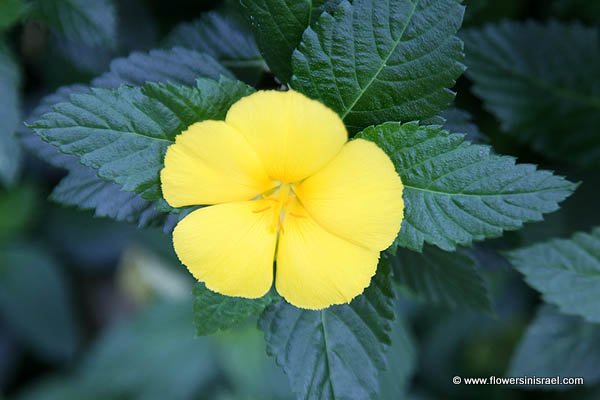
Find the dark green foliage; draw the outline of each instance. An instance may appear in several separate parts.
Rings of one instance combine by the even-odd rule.
[[[577,233],[571,239],[565,240],[558,239],[509,252],[508,257],[511,262],[525,277],[526,282],[540,292],[546,302],[556,305],[563,313],[578,315],[592,322],[600,323],[600,258],[600,228],[596,228],[589,233]]]
[[[105,217],[120,221],[135,223],[142,227],[163,223],[165,218],[164,214],[158,211],[153,203],[145,200],[133,192],[122,191],[116,184],[100,179],[92,168],[74,168],[69,173],[53,190],[50,199],[64,205],[76,207],[85,210],[94,210],[94,215],[98,217]]]
[[[405,216],[396,244],[414,250],[421,251],[424,242],[434,244],[444,250],[451,251],[458,245],[468,245],[474,241],[501,236],[503,231],[519,229],[526,222],[542,220],[543,214],[558,210],[558,204],[572,193],[577,186],[563,178],[529,164],[516,165],[514,157],[491,155],[489,146],[472,144],[464,141],[464,136],[443,131],[439,126],[420,126],[416,123],[386,123],[363,130],[358,136],[376,142],[392,159],[404,185]]]
[[[503,130],[517,140],[529,144],[541,154],[585,167],[597,168],[600,164],[600,136],[597,131],[600,124],[600,46],[597,29],[585,27],[579,23],[565,24],[554,21],[543,24],[535,22],[519,23],[506,21],[496,25],[488,25],[481,29],[466,31],[463,36],[466,42],[467,61],[468,67],[467,74],[474,82],[474,93],[481,97],[486,108],[497,117]]]
[[[446,252],[432,246],[425,246],[421,254],[407,249],[399,249],[396,254],[387,256],[386,260],[391,264],[394,274],[394,278],[418,298],[437,304],[454,308],[468,308],[486,312],[492,312],[490,296],[482,275],[474,258],[465,251],[459,251],[452,253]]]
[[[55,105],[52,112],[47,114],[31,126],[41,138],[57,147],[64,153],[80,156],[82,164],[97,169],[99,177],[117,183],[126,191],[139,192],[143,199],[154,200],[160,199],[159,173],[166,148],[174,141],[174,137],[192,123],[206,119],[222,119],[230,105],[250,92],[250,88],[244,84],[224,79],[220,81],[200,80],[196,88],[166,84],[149,83],[141,87],[122,86],[115,90],[93,89],[88,93],[72,95],[70,102]]]
[[[81,208],[94,210],[96,216],[134,222],[141,226],[161,224],[165,221],[164,211],[157,210],[157,204],[143,199],[133,192],[123,191],[119,185],[102,179],[91,169],[79,163],[75,157],[60,153],[54,146],[44,143],[28,129],[24,129],[21,133],[25,146],[45,161],[57,167],[69,169],[70,174],[54,191],[52,198],[64,204]],[[156,50],[145,53],[134,53],[127,57],[114,60],[109,71],[92,81],[93,86],[111,88],[126,83],[140,85],[148,81],[179,83],[193,85],[198,78],[204,76],[216,78],[222,75],[231,76],[228,71],[213,60],[210,56],[191,50],[177,48],[169,50]],[[58,103],[69,101],[72,94],[89,91],[83,84],[62,88],[52,95],[45,97],[29,118],[31,124],[48,112]],[[175,57],[182,63],[173,69],[169,60]],[[165,229],[169,230],[172,226],[172,222],[167,222]]]
[[[34,4],[34,17],[50,27],[57,33],[69,40],[73,40],[90,45],[114,46],[116,39],[116,21],[115,8],[112,0],[36,0]]]
[[[595,1],[387,0],[236,0],[191,2],[184,0],[0,0],[0,53],[0,393],[21,400],[371,399],[511,399],[598,400],[600,379],[599,286],[600,233],[595,208],[599,151],[600,55]],[[172,209],[162,197],[159,177],[165,150],[179,133],[198,120],[223,118],[232,103],[256,90],[289,88],[321,101],[341,115],[350,133],[376,142],[391,157],[404,184],[405,218],[396,242],[381,255],[378,273],[369,288],[350,303],[316,311],[294,308],[273,292],[258,300],[227,297],[211,291],[188,274],[173,253],[171,238],[151,229],[141,232],[116,220],[169,231],[190,209]],[[453,375],[465,377],[510,376],[584,376],[587,387],[548,386],[541,388],[452,384]],[[585,183],[562,212],[546,216],[578,187],[569,181]],[[15,130],[25,148],[46,163],[20,154]],[[463,45],[466,41],[468,72],[463,79]],[[45,202],[48,197],[57,203],[92,212],[84,213]],[[458,33],[466,9],[468,30]],[[25,114],[36,134],[19,120]],[[527,329],[533,310],[540,310]],[[92,215],[117,221],[90,219]]]
[[[560,314],[554,307],[545,305],[538,311],[537,315],[528,328],[514,355],[508,372],[508,376],[540,376],[583,377],[586,384],[591,385],[600,381],[600,370],[598,366],[600,362],[600,327],[596,324],[591,324],[579,318]],[[545,387],[542,389],[549,389],[552,387]]]
[[[402,316],[397,313],[395,321],[393,321],[390,335],[392,343],[386,352],[388,363],[387,370],[379,372],[380,390],[380,399],[393,399],[401,396],[405,396],[409,390],[412,377],[417,367],[417,352],[416,343],[409,326],[407,322]]]
[[[61,272],[55,262],[45,250],[32,246],[21,244],[17,245],[0,245],[0,316],[4,322],[11,325],[22,344],[51,362],[64,362],[72,359],[79,344],[79,331],[74,318],[74,311],[68,293],[68,287]]]
[[[193,22],[181,24],[174,29],[167,37],[165,41],[165,47],[182,47],[202,52],[211,56],[223,66],[235,72],[237,76],[251,83],[255,83],[265,70],[266,66],[263,60],[249,28],[239,15],[234,10],[228,13],[222,12],[209,12]]]
[[[352,4],[343,0],[332,15],[324,13],[314,27],[306,30],[297,51],[293,55],[293,72],[292,87],[324,103],[339,113],[352,133],[369,126],[389,121],[405,121],[425,119],[436,115],[451,103],[455,94],[447,89],[453,86],[456,79],[463,71],[462,58],[462,43],[455,35],[462,21],[464,8],[457,0],[355,0]]]
[[[315,22],[323,11],[332,9],[341,0],[307,0],[303,1],[289,0],[241,0],[242,5],[251,24],[257,41],[263,56],[274,74],[284,83],[289,82],[292,72],[291,60],[294,49],[299,45],[304,31],[311,23]]]
[[[348,305],[333,306],[321,311],[304,310],[294,307],[282,300],[268,307],[259,322],[261,328],[265,333],[268,353],[273,356],[288,376],[292,389],[300,399],[367,399],[377,395],[380,387],[377,375],[387,367],[386,350],[391,343],[390,330],[394,318],[393,297],[388,267],[381,265],[378,273],[365,293],[355,299]]]
[[[208,335],[218,331],[236,327],[247,321],[252,317],[256,317],[274,300],[270,293],[259,299],[246,299],[221,295],[206,288],[204,284],[199,282],[195,284],[193,291],[194,301],[194,321],[196,328],[196,332],[198,336]]]
[[[487,141],[484,135],[474,123],[470,114],[464,110],[454,107],[452,107],[441,113],[441,117],[445,119],[443,126],[444,130],[455,133],[465,134],[466,141],[467,140],[474,143],[484,143]]]
[[[110,63],[110,71],[92,80],[91,86],[107,88],[117,87],[122,84],[141,85],[147,82],[162,82],[181,83],[191,85],[200,77],[217,79],[221,76],[233,78],[231,72],[209,55],[192,50],[180,48],[175,48],[168,50],[155,50],[145,53],[134,52],[127,57],[116,59]],[[172,63],[175,58],[177,63]]]

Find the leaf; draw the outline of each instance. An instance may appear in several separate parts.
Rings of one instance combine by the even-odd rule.
[[[158,205],[154,202],[148,202],[134,193],[121,190],[120,186],[97,177],[93,169],[80,164],[77,157],[60,153],[56,147],[43,141],[28,128],[23,127],[20,132],[24,146],[39,157],[54,166],[67,169],[71,172],[55,189],[51,198],[66,205],[93,210],[96,216],[107,217],[134,222],[141,226],[155,225],[165,220],[165,230],[172,229],[173,222],[164,215],[153,211]],[[208,75],[215,78],[221,75],[230,76],[229,72],[218,64],[210,57],[191,50],[174,48],[170,50],[155,50],[145,53],[133,53],[127,57],[113,60],[109,71],[92,81],[92,85],[109,88],[116,87],[124,83],[140,85],[147,81],[170,82],[191,85],[195,84],[197,78]],[[48,112],[52,111],[52,107],[58,103],[69,101],[71,94],[89,92],[88,87],[81,85],[72,85],[61,88],[53,94],[44,97],[28,119],[28,123],[32,123]],[[180,66],[172,69],[170,60],[174,58],[180,60]]]
[[[542,376],[583,377],[586,385],[592,385],[600,381],[600,370],[598,366],[600,362],[600,327],[586,322],[581,318],[566,316],[557,312],[554,307],[544,305],[539,310],[535,319],[528,328],[513,357],[508,372],[508,376]],[[561,386],[538,386],[539,389],[561,389]]]
[[[72,303],[67,295],[68,289],[62,274],[52,258],[42,249],[25,244],[0,248],[0,313],[3,321],[21,342],[49,361],[60,362],[71,360],[79,343],[79,332],[75,323]]]
[[[170,230],[173,223],[164,212],[159,212],[156,208],[157,204],[143,199],[138,195],[132,192],[122,191],[119,185],[99,178],[94,169],[80,164],[76,156],[61,153],[55,146],[45,142],[29,128],[22,126],[19,131],[21,142],[25,148],[52,166],[69,170],[68,174],[53,190],[50,199],[67,206],[76,207],[83,210],[93,210],[96,217],[106,217],[121,221],[136,223],[139,227],[143,227],[164,224],[164,230]],[[51,110],[55,104],[70,100],[70,94],[88,92],[89,88],[82,85],[73,85],[60,88],[57,92],[43,98],[40,103],[32,112],[26,122],[32,123]]]
[[[0,43],[0,139],[0,183],[7,186],[13,184],[18,175],[20,167],[21,157],[20,147],[14,136],[15,131],[20,121],[20,100],[19,96],[20,74],[18,67],[12,55],[4,45]]]
[[[115,88],[122,84],[128,84],[140,86],[147,82],[168,82],[194,85],[196,80],[201,77],[217,79],[221,76],[233,78],[232,74],[216,60],[209,55],[192,50],[180,48],[175,48],[168,50],[152,50],[148,52],[135,52],[126,57],[113,60],[110,66],[110,71],[92,80],[91,86],[106,88]]]
[[[132,316],[131,320],[118,322],[107,329],[84,356],[83,362],[79,363],[71,374],[45,379],[40,383],[31,384],[15,398],[22,400],[116,400],[120,399],[139,400],[193,400],[202,394],[213,390],[215,380],[221,378],[210,343],[204,338],[193,338],[193,329],[189,316],[189,309],[191,305],[188,301],[178,302],[162,302],[150,305],[140,313]]]
[[[3,0],[0,4],[0,32],[1,32],[10,28],[16,23],[24,17],[27,12],[29,8],[28,4],[23,1],[25,0]]]
[[[443,129],[451,132],[465,134],[465,139],[474,143],[486,143],[487,139],[477,126],[473,123],[471,114],[461,109],[455,107],[451,107],[442,112],[441,115],[445,120],[443,123]]]
[[[134,319],[112,329],[95,344],[91,352],[80,367],[82,374],[80,384],[91,393],[98,394],[100,398],[110,398],[154,400],[172,399],[177,400],[191,400],[197,397],[204,386],[216,379],[215,361],[207,342],[193,337],[193,325],[189,318],[190,302],[185,301],[154,304]]]
[[[51,27],[55,32],[69,40],[76,41],[91,45],[114,47],[116,39],[116,14],[114,5],[111,0],[37,0],[34,5],[34,17]]]
[[[368,126],[389,121],[401,121],[420,120],[435,116],[452,102],[455,94],[449,90],[464,68],[460,61],[462,57],[462,43],[455,35],[462,22],[464,8],[457,0],[355,0],[352,4],[343,0],[332,16],[324,12],[315,26],[307,29],[298,48],[294,53],[292,62],[294,75],[291,82],[293,88],[321,101],[340,114],[350,131],[355,132]]]
[[[398,245],[421,252],[424,242],[436,245],[444,250],[451,251],[458,245],[466,246],[473,242],[502,235],[503,231],[520,229],[525,222],[542,220],[543,214],[557,210],[558,204],[572,193],[578,185],[529,164],[516,165],[513,157],[490,154],[490,146],[466,143],[462,135],[448,133],[437,126],[420,126],[415,122],[405,124],[387,123],[366,129],[358,136],[375,142],[390,156],[404,185],[405,214],[400,233],[393,248]]]
[[[135,50],[146,50],[154,47],[157,41],[158,33],[157,21],[148,8],[141,0],[114,1],[116,17],[117,15],[115,46],[111,48],[99,45],[90,45],[78,40],[68,39],[63,36],[54,34],[49,36],[49,51],[52,55],[57,51],[74,67],[78,70],[95,76],[105,72],[111,61],[117,57]]]
[[[417,353],[415,340],[410,332],[408,324],[400,315],[396,315],[396,319],[393,323],[391,332],[392,344],[387,353],[388,362],[389,364],[387,370],[381,372],[379,377],[381,388],[380,399],[404,399],[410,385],[411,378],[416,371],[417,365]]]
[[[218,79],[220,75],[230,76],[229,72],[223,67],[217,67],[212,59],[195,51],[175,48],[170,50],[152,50],[145,53],[135,52],[126,57],[116,59],[111,63],[110,70],[104,74],[92,80],[91,85],[104,88],[116,88],[122,84],[143,85],[146,81],[161,82],[169,82],[187,85],[195,85],[198,78],[205,77]],[[23,145],[30,151],[43,160],[56,167],[69,169],[81,167],[76,157],[60,153],[57,148],[44,142],[27,127],[21,125],[19,132]],[[69,101],[71,94],[89,92],[89,86],[75,84],[61,87],[55,92],[43,98],[27,119],[27,123],[31,124],[47,113],[52,111],[52,107],[56,104]],[[174,58],[181,60],[182,66],[178,68],[172,68],[172,62],[165,62]],[[204,65],[205,60],[209,65]]]
[[[523,274],[528,284],[540,292],[545,301],[558,306],[562,312],[583,317],[589,321],[599,323],[600,319],[600,256],[600,226],[588,233],[577,233],[570,239],[565,240],[557,239],[512,251],[507,254],[510,262]]]
[[[235,72],[238,77],[245,78],[248,83],[256,82],[266,67],[250,30],[243,19],[239,18],[237,14],[210,11],[204,14],[198,19],[192,22],[179,24],[165,39],[165,47],[182,47],[199,51],[211,56],[228,69]]]
[[[83,93],[88,91],[88,87],[83,85],[75,84],[62,87],[55,92],[42,98],[37,106],[31,112],[23,125],[19,126],[17,133],[24,148],[35,155],[41,160],[55,167],[60,168],[68,169],[77,165],[81,165],[75,156],[67,155],[62,153],[54,146],[43,141],[27,126],[39,119],[45,114],[52,111],[52,107],[56,104],[69,101],[71,94],[78,93]],[[86,168],[84,165],[80,167]]]
[[[158,211],[154,203],[145,200],[133,192],[122,191],[117,184],[99,179],[94,169],[83,167],[81,168],[73,168],[69,173],[53,190],[50,199],[61,204],[78,208],[84,210],[93,210],[96,217],[105,217],[120,221],[135,223],[140,227],[164,225],[166,221],[166,215]]]
[[[72,94],[70,102],[56,105],[53,112],[47,114],[31,126],[42,139],[58,147],[64,153],[79,156],[82,164],[96,169],[101,178],[115,182],[124,190],[138,193],[147,200],[161,199],[159,174],[165,149],[174,141],[174,137],[194,122],[210,119],[223,119],[227,110],[234,102],[250,93],[251,88],[239,82],[223,79],[219,81],[200,80],[196,88],[166,84],[149,83],[141,87],[122,86],[115,90],[91,89],[90,93]]]
[[[215,349],[223,371],[230,386],[228,392],[229,398],[233,400],[252,399],[271,399],[290,400],[294,398],[284,373],[265,352],[264,335],[256,326],[248,325],[240,328],[215,335],[213,345]]]
[[[267,63],[275,75],[284,83],[290,80],[292,73],[291,61],[293,51],[300,43],[304,30],[328,7],[337,4],[341,0],[307,0],[303,1],[287,0],[242,0],[241,3],[250,22],[260,49]]]
[[[389,271],[384,265],[380,265],[380,270],[367,290],[348,305],[333,306],[325,310],[317,311],[298,309],[283,301],[273,304],[266,309],[259,321],[260,328],[264,331],[268,354],[274,356],[287,375],[292,389],[299,399],[368,399],[377,394],[379,390],[378,373],[387,366],[385,352],[391,341],[390,336],[391,322],[394,318],[393,301],[393,293],[389,277]]]
[[[596,28],[587,28],[577,23],[567,24],[554,21],[543,24],[531,21],[523,23],[505,21],[479,29],[472,29],[465,32],[468,69],[466,74],[474,83],[473,92],[484,100],[484,107],[500,120],[502,130],[524,143],[528,143],[541,154],[586,167],[600,167],[600,137],[597,133],[600,122],[600,87],[597,83],[600,79],[600,44]]]
[[[251,317],[257,317],[273,299],[269,294],[259,299],[248,299],[221,295],[206,288],[204,284],[199,282],[194,285],[193,291],[194,301],[193,305],[196,334],[199,336],[209,335],[220,330],[224,330],[238,326],[245,322]]]
[[[463,307],[491,313],[492,309],[490,294],[476,262],[468,253],[461,251],[449,253],[432,246],[426,246],[421,254],[407,249],[400,249],[396,254],[386,257],[394,272],[394,276],[397,281],[418,297],[432,303],[455,308]]]

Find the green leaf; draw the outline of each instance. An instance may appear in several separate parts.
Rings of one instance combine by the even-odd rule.
[[[29,8],[27,3],[22,0],[3,0],[0,3],[0,32],[6,30],[23,18],[23,17],[27,12]]]
[[[76,84],[67,86],[60,88],[55,92],[42,98],[37,106],[31,112],[26,120],[26,123],[19,126],[17,130],[18,135],[24,148],[36,156],[41,160],[55,167],[67,169],[75,165],[80,165],[76,157],[62,153],[55,147],[41,140],[27,125],[32,123],[39,119],[45,114],[52,111],[52,107],[56,104],[69,101],[71,94],[78,93],[83,93],[88,91],[88,87],[83,85]]]
[[[55,32],[69,40],[77,41],[90,45],[114,47],[116,39],[116,12],[112,0],[37,0],[34,4],[34,17],[51,27]]]
[[[82,164],[96,169],[101,178],[115,182],[124,190],[138,193],[147,200],[161,199],[159,172],[162,168],[164,152],[178,134],[194,122],[210,119],[223,119],[227,110],[234,102],[250,93],[251,88],[240,82],[223,79],[218,82],[209,80],[199,80],[196,88],[166,84],[149,83],[141,87],[122,86],[115,90],[91,89],[90,93],[72,94],[70,102],[56,105],[53,112],[47,114],[31,126],[42,139],[58,147],[61,152],[79,156]]]
[[[56,147],[43,141],[28,128],[23,126],[19,132],[23,146],[44,161],[55,167],[68,170],[68,175],[53,189],[50,199],[67,206],[76,207],[83,210],[93,210],[96,217],[104,217],[135,223],[140,227],[163,225],[165,230],[171,230],[173,222],[165,213],[157,211],[157,202],[149,202],[133,192],[122,191],[120,186],[115,183],[104,180],[98,177],[94,169],[80,164],[77,157],[61,153]],[[82,85],[73,85],[60,88],[57,92],[43,98],[40,103],[33,111],[27,121],[31,124],[48,112],[52,111],[53,106],[62,102],[69,101],[72,94],[89,92],[89,88]],[[109,76],[110,72],[104,75]]]
[[[148,52],[135,52],[126,57],[113,60],[110,65],[110,71],[92,80],[91,86],[106,88],[115,88],[124,83],[140,86],[147,82],[167,82],[193,85],[199,77],[217,79],[221,76],[233,78],[232,73],[208,54],[200,53],[194,50],[179,48],[174,48],[169,50],[152,50]]]
[[[283,301],[273,304],[266,309],[258,323],[265,334],[268,354],[272,355],[287,375],[292,389],[300,399],[364,399],[374,397],[379,391],[378,375],[387,365],[385,351],[391,343],[390,334],[391,322],[394,318],[393,295],[388,269],[382,264],[370,287],[360,296],[347,305],[333,306],[325,310],[317,311],[299,309]]]
[[[351,132],[355,132],[368,126],[389,121],[422,120],[436,115],[452,102],[455,94],[447,88],[452,87],[464,68],[460,61],[462,57],[462,43],[455,35],[462,22],[464,7],[456,0],[355,0],[352,4],[343,0],[332,16],[324,12],[315,27],[306,29],[299,48],[294,53],[292,62],[294,75],[291,82],[293,88],[323,102],[340,114]]]
[[[490,154],[490,146],[466,143],[462,135],[448,133],[437,126],[420,126],[416,123],[387,123],[366,129],[358,135],[379,145],[392,159],[404,185],[405,215],[400,233],[394,244],[421,252],[424,242],[436,245],[444,250],[451,251],[458,245],[468,245],[475,241],[501,236],[504,230],[517,230],[526,222],[542,220],[544,214],[559,209],[558,203],[570,195],[577,186],[563,178],[529,164],[516,165],[513,157]]]
[[[474,83],[473,92],[483,99],[485,108],[497,117],[503,130],[519,141],[529,144],[541,154],[586,167],[600,167],[600,137],[597,133],[600,122],[600,86],[596,84],[600,79],[600,44],[596,28],[587,28],[577,23],[565,24],[557,22],[539,23],[531,21],[523,23],[505,21],[501,23],[467,31],[465,35],[468,68],[467,75]]]
[[[157,41],[158,33],[157,21],[145,3],[139,0],[127,0],[125,1],[113,1],[117,18],[115,47],[109,47],[98,45],[89,45],[79,40],[69,39],[61,35],[53,34],[48,37],[48,53],[54,56],[50,60],[60,68],[59,64],[64,65],[65,60],[82,73],[96,76],[106,71],[111,61],[117,57],[135,50],[148,49],[154,47]],[[63,81],[69,72],[62,72],[58,78]],[[54,55],[58,51],[64,60],[56,60]]]
[[[24,146],[45,161],[56,167],[69,169],[69,174],[54,190],[51,198],[65,205],[94,210],[96,216],[128,221],[136,223],[140,226],[147,226],[165,223],[165,229],[170,230],[173,224],[172,220],[166,217],[165,213],[156,211],[158,203],[146,201],[134,193],[121,190],[119,185],[99,178],[93,169],[80,164],[77,157],[60,153],[56,147],[43,141],[28,128],[23,127],[20,132]],[[206,76],[216,78],[220,75],[231,76],[229,72],[210,57],[192,50],[177,48],[169,50],[155,50],[145,53],[133,53],[127,57],[114,60],[109,71],[92,81],[92,85],[109,88],[116,87],[124,83],[140,85],[147,81],[169,82],[194,85],[198,77]],[[62,102],[69,101],[71,94],[89,92],[88,87],[81,85],[74,85],[61,88],[56,92],[44,98],[28,118],[30,124],[52,110],[53,106]],[[179,60],[179,65],[173,69],[171,61],[174,57]]]
[[[416,371],[417,365],[417,353],[415,340],[410,332],[408,324],[400,315],[396,315],[396,319],[392,325],[391,337],[392,343],[387,352],[388,364],[387,370],[381,371],[379,377],[381,388],[380,399],[404,399],[410,385],[410,379]]]
[[[235,297],[224,296],[207,289],[203,283],[197,282],[193,289],[194,302],[193,306],[194,314],[194,320],[197,335],[202,336],[211,334],[220,330],[224,330],[238,326],[245,322],[252,317],[257,317],[273,299],[269,294],[259,299],[247,299]]]
[[[120,221],[135,223],[140,227],[164,225],[166,221],[166,215],[158,211],[155,203],[144,200],[138,195],[132,192],[122,191],[117,184],[100,179],[92,168],[83,167],[73,168],[69,172],[53,190],[50,199],[61,204],[78,208],[82,210],[93,210],[96,217],[105,217]]]
[[[571,239],[565,240],[557,239],[516,250],[508,253],[509,260],[524,276],[528,284],[540,292],[546,302],[557,305],[562,312],[581,316],[592,322],[600,323],[600,226],[588,233],[576,233]]]
[[[94,344],[70,375],[55,377],[31,384],[16,398],[20,400],[162,400],[189,400],[203,398],[204,393],[212,393],[215,380],[221,378],[214,354],[214,349],[206,338],[194,338],[192,324],[189,317],[190,302],[186,301],[153,303],[140,313],[132,316],[131,320],[120,322],[109,327]]]
[[[43,357],[53,362],[66,361],[72,358],[79,343],[79,334],[74,318],[74,311],[68,295],[67,285],[58,267],[50,256],[42,249],[28,245],[17,245],[0,248],[0,314],[4,323],[16,334],[19,340]]]
[[[215,360],[205,339],[193,338],[193,325],[190,319],[190,302],[156,303],[131,320],[112,329],[95,344],[91,352],[80,367],[82,387],[102,398],[157,400],[171,399],[176,400],[190,400],[196,398],[205,386],[216,378]]]
[[[474,143],[483,143],[487,142],[487,139],[477,126],[473,123],[471,114],[461,109],[455,107],[451,107],[441,113],[441,117],[444,119],[443,126],[444,130],[451,132],[465,134],[465,139]]]
[[[469,308],[485,312],[493,312],[489,293],[482,275],[475,260],[465,251],[449,253],[432,246],[425,246],[421,254],[407,249],[401,249],[394,255],[389,255],[385,258],[391,264],[395,279],[417,297],[432,303],[447,306],[453,308]]]
[[[304,31],[324,11],[331,8],[340,0],[306,0],[302,1],[290,0],[242,0],[241,3],[251,24],[260,49],[267,63],[275,75],[283,82],[288,82],[292,74],[291,60],[294,49],[299,45]]]
[[[588,323],[581,318],[566,316],[557,312],[554,307],[545,305],[541,307],[535,319],[528,328],[513,357],[508,372],[508,376],[542,376],[583,377],[586,385],[592,385],[600,381],[600,330],[600,326]],[[560,386],[541,386],[537,388],[554,389],[560,389]]]
[[[210,57],[191,50],[177,48],[169,50],[152,50],[146,53],[135,52],[127,57],[118,58],[113,61],[108,72],[92,80],[91,85],[104,88],[116,88],[122,84],[141,85],[148,81],[157,82],[169,82],[193,86],[200,77],[217,79],[221,75],[230,76],[230,72],[217,64]],[[24,146],[41,159],[56,167],[70,169],[84,167],[80,165],[76,157],[60,153],[57,148],[44,142],[27,127],[21,125],[19,132]],[[68,102],[72,94],[89,92],[89,88],[84,85],[76,84],[59,88],[56,92],[44,97],[27,118],[27,122],[30,124],[41,118],[45,114],[52,111],[52,107],[59,103]],[[175,58],[180,60],[181,65],[173,69],[171,60]]]
[[[199,19],[189,23],[179,24],[165,39],[165,47],[182,47],[199,51],[211,56],[228,69],[235,72],[237,77],[244,78],[248,82],[253,83],[258,80],[267,67],[262,58],[255,41],[245,20],[232,13],[224,13],[211,11],[202,15]]]
[[[218,334],[212,337],[219,361],[230,387],[228,394],[229,398],[233,400],[269,399],[290,400],[294,398],[284,373],[265,352],[264,334],[254,325],[248,325],[243,327]]]
[[[19,96],[20,74],[18,67],[9,50],[0,42],[0,138],[0,184],[9,185],[13,184],[17,178],[20,168],[21,156],[20,147],[14,136],[17,127],[20,121],[20,100]]]

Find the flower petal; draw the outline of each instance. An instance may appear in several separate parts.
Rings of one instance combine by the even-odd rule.
[[[178,223],[173,233],[174,248],[181,262],[185,265],[195,278],[205,283],[208,288],[223,295],[251,298],[262,297],[272,286],[274,256],[276,241],[276,232],[271,226],[273,219],[271,210],[256,212],[261,205],[262,201],[248,201],[222,204],[199,209],[191,213]]]
[[[165,166],[161,172],[161,180],[163,196],[172,207],[179,207],[191,205],[214,204],[231,201],[248,200],[273,187],[273,183],[268,177],[256,153],[239,132],[222,121],[207,120],[190,126],[186,131],[176,137],[176,142],[168,148],[165,157]]]
[[[373,250],[381,251],[389,247],[399,232],[403,215],[402,183],[389,157],[374,143],[361,139],[356,139],[347,143],[342,150],[329,164],[297,186],[295,192],[310,215],[322,226],[331,232],[352,242]]]
[[[351,243],[327,231],[312,219],[300,205],[295,205],[287,213],[284,222],[284,229],[280,234],[278,249],[276,275],[276,289],[289,303],[301,308],[321,309],[334,304],[348,303],[368,287],[377,267],[379,253]]]
[[[335,112],[320,103],[294,91],[259,91],[240,100],[231,107],[226,118],[226,122],[237,128],[256,150],[271,178],[284,182],[295,182],[303,179],[320,169],[338,153],[347,139],[347,132],[341,119]]]

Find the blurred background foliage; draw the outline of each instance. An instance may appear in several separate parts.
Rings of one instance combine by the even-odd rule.
[[[42,97],[65,85],[87,83],[107,70],[112,59],[132,52],[176,45],[206,51],[226,64],[228,47],[222,38],[245,41],[247,64],[231,65],[244,79],[265,88],[277,85],[258,57],[257,48],[249,33],[230,32],[219,23],[206,32],[220,32],[211,38],[202,29],[215,21],[206,12],[229,10],[234,2],[173,0],[167,2],[156,0],[0,0],[0,285],[0,389],[5,398],[29,400],[216,399],[292,399],[286,377],[266,355],[264,340],[252,320],[241,329],[195,338],[191,309],[192,279],[174,258],[169,239],[160,229],[139,231],[134,225],[94,217],[91,212],[65,208],[46,200],[64,173],[23,150],[19,142],[6,132],[15,132]],[[428,305],[412,298],[408,288],[401,288],[397,306],[403,318],[394,324],[391,368],[381,377],[383,399],[395,399],[406,390],[410,399],[600,399],[600,388],[590,387],[564,391],[522,390],[498,386],[457,386],[451,384],[451,376],[504,376],[514,351],[541,301],[497,251],[572,233],[600,223],[597,201],[600,176],[554,164],[500,133],[499,123],[483,109],[481,103],[471,92],[471,83],[464,77],[457,82],[457,105],[471,113],[474,122],[498,151],[556,169],[573,181],[586,182],[559,212],[502,239],[476,246],[470,254],[494,294],[491,303],[472,305],[473,311],[454,310]],[[577,20],[593,27],[600,23],[600,3],[596,0],[466,0],[465,28],[501,20]],[[477,312],[491,306],[493,313]]]

